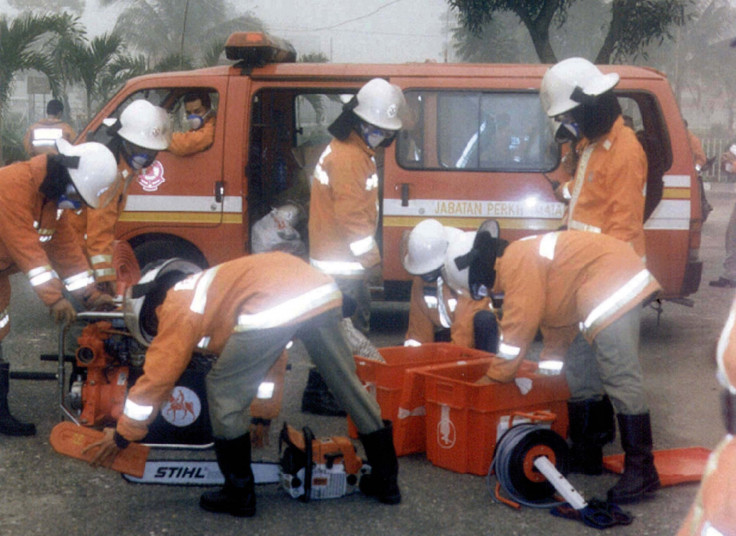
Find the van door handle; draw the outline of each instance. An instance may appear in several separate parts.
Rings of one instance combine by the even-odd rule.
[[[401,183],[401,206],[403,207],[407,207],[409,202],[409,183]]]
[[[215,181],[214,191],[215,199],[217,203],[222,203],[224,198],[225,189],[223,181]]]

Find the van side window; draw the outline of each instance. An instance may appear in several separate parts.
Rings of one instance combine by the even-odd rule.
[[[398,137],[397,158],[401,167],[429,169],[460,169],[473,171],[546,172],[558,167],[559,149],[554,141],[549,122],[542,109],[538,94],[529,92],[416,91],[410,90],[405,93],[410,116],[409,127]]]

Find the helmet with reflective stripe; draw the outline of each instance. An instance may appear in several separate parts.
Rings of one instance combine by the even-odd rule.
[[[144,99],[139,99],[130,103],[123,111],[120,117],[120,127],[118,134],[124,139],[140,147],[155,150],[165,150],[169,145],[171,138],[171,129],[168,114],[163,108],[156,106]]]
[[[62,138],[58,138],[56,143],[59,154],[70,157],[79,157],[76,166],[69,164],[70,160],[65,161],[72,183],[86,204],[95,209],[103,206],[103,199],[106,199],[106,193],[110,192],[117,176],[117,165],[115,157],[105,145],[95,142],[89,142],[77,145],[72,145]]]
[[[619,75],[615,73],[604,74],[591,62],[583,58],[573,57],[559,62],[548,69],[541,82],[540,97],[544,109],[548,116],[553,117],[569,111],[580,105],[584,96],[594,97],[602,94],[616,86],[619,80]]]
[[[402,122],[399,116],[399,112],[404,100],[401,90],[398,86],[392,84],[381,78],[374,78],[365,84],[356,94],[357,104],[353,111],[356,115],[365,121],[380,128],[390,130],[398,130],[402,128]]]
[[[403,265],[407,272],[413,275],[427,274],[440,268],[443,263],[448,244],[452,238],[462,234],[461,230],[444,226],[438,221],[434,219],[428,219],[422,221],[412,229],[407,238],[405,253],[402,258]]]
[[[137,284],[127,289],[123,306],[125,323],[127,328],[138,342],[148,347],[157,333],[158,323],[156,315],[156,308],[164,301],[167,291],[177,283],[188,276],[202,271],[201,267],[192,262],[179,258],[172,258],[144,267],[142,276]]]

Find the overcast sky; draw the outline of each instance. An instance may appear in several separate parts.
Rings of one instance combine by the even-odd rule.
[[[444,61],[447,26],[448,5],[446,0],[229,0],[239,13],[251,11],[265,22],[270,32],[291,41],[299,53],[322,52],[334,62],[396,62],[433,60]],[[98,0],[87,0],[87,9],[81,19],[92,36],[108,31],[114,24],[118,8],[99,8]]]

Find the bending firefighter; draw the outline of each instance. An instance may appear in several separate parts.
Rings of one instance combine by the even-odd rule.
[[[537,332],[541,328],[544,339],[543,358],[561,358],[579,329],[592,346],[593,352],[567,356],[564,366],[575,370],[577,374],[566,374],[572,398],[585,399],[602,392],[609,396],[616,410],[625,458],[623,476],[608,492],[608,500],[615,503],[632,502],[658,489],[660,484],[653,458],[650,418],[644,394],[642,372],[638,357],[639,331],[641,304],[661,288],[630,246],[612,237],[579,231],[561,231],[519,240],[510,244],[498,238],[498,224],[492,220],[482,225],[473,241],[467,239],[455,242],[449,246],[443,270],[448,283],[457,290],[475,296],[483,296],[489,293],[505,293],[498,354],[493,357],[483,382],[507,382],[512,380]],[[603,456],[594,444],[589,456]]]
[[[408,326],[404,346],[417,346],[429,342],[449,341],[457,345],[495,353],[497,349],[498,328],[490,297],[485,297],[475,300],[466,294],[459,294],[446,284],[440,273],[448,245],[463,236],[464,232],[458,229],[444,226],[437,220],[427,219],[416,225],[408,235],[402,262],[405,270],[414,276],[412,283]]]
[[[76,309],[63,293],[69,292],[90,308],[109,306],[113,301],[95,289],[91,270],[68,219],[69,212],[85,206],[98,207],[109,201],[107,195],[114,187],[116,169],[114,157],[106,147],[98,143],[87,143],[74,146],[59,138],[57,145],[59,154],[45,154],[37,156],[26,162],[18,163],[0,169],[0,342],[10,331],[9,305],[11,294],[10,275],[19,271],[25,273],[37,295],[49,308],[55,321],[70,324],[76,316]],[[7,401],[9,386],[9,364],[3,360],[0,346],[0,433],[15,436],[34,435],[35,425],[18,421],[10,414]]]
[[[205,380],[217,460],[226,481],[223,489],[202,494],[199,505],[206,510],[248,517],[255,515],[254,477],[251,468],[251,447],[249,407],[267,373],[293,337],[300,338],[330,389],[352,417],[359,431],[372,472],[361,479],[360,490],[388,504],[399,504],[401,497],[397,482],[398,464],[393,444],[391,423],[382,421],[377,403],[363,387],[356,375],[353,357],[340,328],[341,312],[341,293],[333,280],[291,255],[279,251],[252,255],[224,263],[181,280],[184,275],[162,270],[151,284],[151,291],[163,295],[156,285],[173,286],[157,310],[158,325],[146,326],[155,336],[147,352],[143,374],[129,391],[122,415],[115,430],[106,428],[104,439],[88,448],[99,448],[91,464],[108,465],[122,448],[142,438],[195,351],[213,354],[216,358]],[[156,307],[156,301],[143,306]]]

